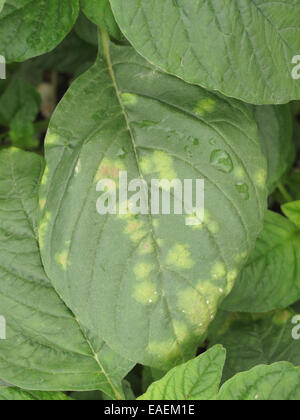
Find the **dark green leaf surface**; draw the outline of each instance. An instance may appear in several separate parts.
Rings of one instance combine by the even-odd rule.
[[[166,71],[194,84],[198,84],[211,90],[217,90],[228,96],[237,98],[253,104],[277,104],[300,98],[300,82],[292,77],[293,70],[296,66],[291,60],[300,53],[300,5],[298,0],[279,1],[263,0],[212,0],[110,0],[115,17],[122,31],[138,52],[151,62]]]
[[[285,105],[281,106],[259,106],[253,107],[255,118],[258,124],[260,138],[265,156],[267,157],[268,165],[268,178],[267,182],[269,191],[271,194],[275,189],[281,179],[290,169],[295,159],[295,147],[293,141],[293,122],[290,107],[289,105]]]
[[[48,391],[69,390],[90,390],[99,389],[116,398],[121,396],[121,380],[131,368],[132,364],[110,350],[99,337],[96,341],[88,332],[84,332],[79,320],[75,318],[55,292],[44,272],[41,262],[37,239],[36,213],[38,202],[37,193],[40,179],[44,168],[43,161],[39,156],[16,149],[11,149],[0,152],[0,299],[0,313],[6,320],[6,340],[0,340],[0,377],[9,383],[25,389],[35,389]]]
[[[210,400],[214,398],[218,392],[221,380],[223,368],[225,361],[226,353],[223,347],[217,345],[196,358],[180,366],[176,367],[171,370],[160,380],[154,383],[148,388],[147,392],[138,399],[143,400]]]
[[[40,96],[34,87],[21,77],[17,76],[13,77],[4,93],[0,97],[0,124],[9,127],[9,132],[8,134],[14,146],[31,148],[37,146],[37,141],[34,137],[35,132],[33,123],[39,111],[40,103],[41,103]]]
[[[106,60],[100,59],[92,69],[75,81],[54,114],[46,140],[46,154],[47,166],[40,195],[41,214],[40,243],[47,273],[61,295],[73,311],[94,334],[102,336],[111,347],[129,359],[164,369],[184,361],[193,356],[200,339],[214,316],[221,299],[229,293],[240,270],[253,247],[257,236],[262,227],[266,201],[266,169],[257,134],[257,126],[250,111],[242,103],[210,93],[197,86],[190,85],[153,67],[128,47],[109,46],[107,38],[104,34],[104,48]],[[145,179],[148,183],[154,178],[205,179],[205,203],[206,213],[204,225],[193,227],[185,225],[185,215],[118,217],[114,215],[100,216],[96,210],[96,202],[100,195],[96,190],[98,181],[105,178],[117,179],[121,170],[128,170],[128,180],[136,178]]]
[[[224,308],[230,311],[251,312],[267,312],[279,308],[285,308],[296,301],[300,298],[300,268],[299,264],[300,256],[300,233],[299,229],[295,224],[278,214],[269,211],[266,217],[263,231],[257,241],[255,250],[252,254],[234,286],[233,290],[223,304]]]
[[[296,366],[300,366],[300,340],[295,340],[292,333],[295,326],[292,322],[295,312],[291,310],[280,310],[273,313],[259,316],[247,315],[230,315],[229,319],[221,329],[219,335],[215,336],[210,342],[211,346],[220,344],[226,349],[227,355],[223,377],[224,382],[236,374],[250,369],[257,365],[264,364],[271,364],[276,362],[285,361],[292,363]]]
[[[258,366],[247,372],[241,373],[235,376],[223,385],[217,398],[219,400],[232,400],[230,401],[241,400],[245,401],[249,400],[253,401],[257,400],[274,401],[279,401],[300,400],[300,368],[297,368],[290,364],[285,362],[281,362],[268,366]]]
[[[0,401],[19,401],[23,400],[34,401],[62,401],[71,400],[65,394],[56,392],[48,392],[30,391],[26,391],[16,388],[12,388],[8,387],[6,388],[0,388]]]
[[[28,59],[42,54],[51,50],[56,47],[70,31],[76,20],[79,10],[79,0],[7,0],[0,16],[0,36],[1,54],[5,56],[8,62],[17,61],[24,61]]]
[[[116,39],[121,39],[122,35],[113,15],[109,1],[110,0],[80,0],[81,6],[83,11],[90,20],[98,26],[103,29],[104,29],[112,36]]]

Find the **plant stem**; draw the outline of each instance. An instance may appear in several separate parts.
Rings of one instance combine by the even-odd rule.
[[[286,202],[290,202],[293,201],[293,198],[291,194],[290,194],[282,183],[279,183],[278,185],[278,189],[281,193],[283,197],[286,201]]]

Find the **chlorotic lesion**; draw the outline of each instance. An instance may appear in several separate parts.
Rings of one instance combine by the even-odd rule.
[[[94,182],[98,182],[104,179],[110,179],[114,181],[118,184],[120,171],[121,172],[126,170],[126,168],[124,164],[120,159],[115,160],[107,159],[109,158],[104,158],[99,167],[95,176]]]
[[[45,207],[46,203],[46,199],[43,197],[42,196],[39,200],[39,206],[40,210],[41,210],[43,211]]]
[[[152,174],[158,174],[158,178],[161,180],[165,179],[166,180],[171,181],[177,178],[177,175],[174,169],[174,164],[173,158],[166,153],[162,151],[156,151],[150,156],[144,156],[140,161],[140,166],[143,173],[147,175]]]
[[[188,286],[188,288],[178,293],[178,308],[185,316],[189,322],[192,326],[197,328],[198,334],[204,332],[206,328],[210,321],[210,314],[207,305],[202,296],[198,293],[196,289]]]
[[[256,172],[254,176],[254,181],[258,187],[263,188],[267,187],[266,186],[267,180],[267,174],[266,170],[262,169]]]
[[[134,106],[138,104],[138,97],[136,94],[125,92],[124,92],[120,94],[120,96],[121,100],[124,106]]]
[[[55,255],[55,259],[56,261],[63,270],[63,271],[67,271],[68,265],[68,251],[64,251],[60,253],[58,253]]]
[[[166,261],[167,266],[176,267],[174,268],[181,269],[190,269],[195,265],[195,261],[191,258],[191,253],[188,246],[186,245],[177,243],[170,249],[167,256]]]
[[[220,280],[226,277],[227,273],[227,270],[225,264],[221,262],[216,262],[211,271],[211,273],[212,279],[216,280]]]
[[[132,219],[132,220],[127,221],[127,225],[126,225],[124,233],[130,237],[130,238],[133,242],[137,242],[141,240],[147,235],[146,224],[144,221],[136,219]]]
[[[45,238],[49,229],[52,217],[50,212],[46,212],[46,213],[43,218],[40,222],[39,227],[39,240],[40,248],[43,249],[45,244]]]
[[[57,145],[59,142],[60,136],[54,132],[48,131],[45,142],[46,146],[46,147],[53,146]]]
[[[156,303],[159,297],[158,292],[156,286],[153,282],[146,280],[147,281],[140,282],[134,285],[133,296],[134,299],[141,304],[145,304],[144,305]]]
[[[194,109],[195,114],[200,115],[198,116],[203,116],[207,113],[211,113],[215,111],[216,106],[216,102],[211,98],[204,98],[199,101]]]
[[[149,263],[141,262],[143,263],[139,263],[134,266],[134,272],[136,276],[137,280],[138,278],[139,280],[148,278],[151,273],[154,269],[154,265],[150,263]]]
[[[163,363],[164,362],[169,362],[178,359],[182,359],[181,354],[181,349],[178,343],[175,339],[170,338],[170,339],[162,341],[154,341],[150,342],[147,349],[150,354]]]

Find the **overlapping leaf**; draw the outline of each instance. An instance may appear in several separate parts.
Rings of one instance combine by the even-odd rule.
[[[231,311],[252,312],[267,312],[279,308],[284,308],[297,301],[300,297],[300,269],[299,265],[300,253],[300,233],[299,228],[289,220],[278,214],[269,211],[266,217],[264,225],[264,229],[257,241],[255,249],[238,279],[231,293],[223,304],[224,308]]]
[[[266,169],[257,135],[257,126],[249,109],[239,102],[210,93],[197,86],[190,85],[151,66],[130,48],[109,45],[107,38],[103,35],[106,60],[100,58],[93,68],[75,82],[58,107],[52,120],[46,141],[46,155],[47,165],[40,194],[41,217],[40,242],[43,258],[48,275],[75,314],[82,319],[89,330],[103,337],[110,346],[129,359],[165,369],[194,355],[198,343],[215,313],[220,300],[231,290],[237,275],[249,253],[262,226],[266,201]],[[151,179],[205,179],[205,224],[196,227],[185,225],[185,215],[101,216],[97,213],[96,204],[100,194],[96,189],[99,181],[106,178],[117,181],[120,171],[128,171],[128,180],[143,179],[149,184]]]
[[[209,400],[215,397],[219,390],[226,353],[222,346],[215,346],[196,358],[182,365],[172,369],[160,380],[152,384],[148,389],[146,393],[138,399],[143,400]]]
[[[106,30],[110,35],[117,39],[121,39],[122,35],[113,15],[109,1],[110,0],[80,0],[82,9],[88,18],[94,23],[101,28]]]
[[[220,344],[226,348],[227,356],[223,376],[223,381],[227,380],[236,374],[240,372],[246,371],[258,365],[265,364],[271,364],[276,362],[285,361],[289,362],[296,366],[300,366],[300,340],[296,340],[296,327],[294,322],[295,312],[292,310],[279,310],[274,313],[263,315],[230,315],[217,335],[210,341],[211,345]],[[295,328],[295,335],[293,333]]]
[[[241,373],[235,376],[223,385],[217,398],[219,400],[228,400],[232,401],[241,400],[245,401],[248,400],[256,401],[260,400],[267,401],[281,401],[300,400],[300,368],[285,362],[281,362],[268,366],[258,366],[247,372]]]
[[[69,390],[89,390],[100,389],[113,398],[120,398],[122,394],[120,382],[133,365],[110,350],[99,337],[95,339],[70,312],[54,290],[44,272],[41,262],[37,239],[36,215],[38,200],[38,186],[44,167],[42,160],[39,156],[16,149],[11,149],[0,152],[0,297],[1,331],[3,335],[3,318],[6,324],[6,340],[0,340],[0,377],[9,383],[25,389],[36,389],[48,391]]]
[[[0,15],[0,50],[8,62],[15,61],[24,61],[29,58],[34,57],[47,52],[56,47],[70,31],[76,20],[79,10],[79,0],[13,0],[6,0],[4,7]]]
[[[230,97],[235,97],[254,104],[277,104],[300,98],[300,82],[297,78],[296,58],[300,53],[300,5],[298,0],[284,1],[258,0],[220,0],[216,1],[206,0],[125,0],[110,0],[115,17],[124,34],[138,51],[152,63],[158,65],[164,70],[194,84],[198,84],[206,88],[219,91]]]

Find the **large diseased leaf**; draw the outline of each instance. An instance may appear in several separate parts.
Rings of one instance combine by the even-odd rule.
[[[16,388],[8,387],[0,388],[0,401],[23,401],[21,400],[30,401],[64,401],[71,399],[64,394],[57,392],[26,391]]]
[[[0,315],[6,319],[6,340],[0,340],[0,377],[6,382],[25,389],[35,389],[47,391],[70,390],[91,390],[100,389],[113,398],[121,397],[121,380],[131,368],[132,364],[110,350],[100,338],[92,336],[73,315],[58,296],[46,276],[42,267],[37,240],[37,228],[36,215],[38,204],[38,188],[44,165],[40,157],[17,149],[10,149],[0,152]]]
[[[59,44],[71,29],[75,22],[79,11],[79,0],[6,0],[5,5],[0,15],[0,45],[1,54],[5,56],[8,62],[15,61],[24,61],[28,59],[42,54],[51,50]]]
[[[122,36],[121,32],[116,22],[112,12],[109,0],[80,0],[81,6],[83,11],[90,20],[94,23],[101,28],[106,30],[110,35],[119,40]]]
[[[295,326],[292,321],[295,315],[294,310],[279,310],[274,312],[262,315],[243,314],[241,315],[233,314],[229,315],[229,319],[224,319],[225,323],[218,334],[210,341],[210,345],[220,344],[225,347],[227,354],[223,375],[223,381],[227,380],[236,374],[240,372],[246,371],[260,364],[271,364],[276,362],[285,361],[289,362],[296,366],[300,366],[300,340],[296,340],[293,333]]]
[[[291,112],[289,105],[283,105],[281,106],[257,106],[253,107],[255,118],[258,124],[260,137],[264,154],[267,158],[268,164],[268,176],[267,183],[270,194],[274,191],[282,177],[290,170],[295,159],[295,146],[293,142],[293,124]]]
[[[219,400],[249,400],[253,401],[257,400],[276,401],[300,400],[300,367],[297,368],[290,364],[285,362],[280,362],[269,366],[258,366],[247,372],[241,373],[236,375],[232,379],[225,383],[221,389],[217,398]]]
[[[76,80],[58,107],[52,119],[46,141],[46,155],[47,165],[40,193],[41,214],[40,239],[43,260],[49,277],[70,308],[93,333],[101,335],[112,348],[132,360],[165,369],[170,365],[182,362],[193,356],[200,339],[214,316],[219,302],[230,290],[262,227],[266,201],[266,163],[261,151],[254,116],[244,104],[208,92],[197,86],[190,85],[151,66],[130,48],[110,45],[104,33],[103,48],[106,56],[105,60],[100,58],[92,69]],[[128,180],[139,178],[148,182],[152,179],[205,179],[205,222],[198,226],[185,226],[186,215],[99,215],[95,207],[101,194],[96,190],[99,180],[107,178],[117,181],[120,171],[128,171]]]
[[[265,219],[264,229],[257,241],[255,249],[235,284],[231,293],[223,304],[224,308],[231,311],[250,312],[267,312],[279,308],[284,308],[297,301],[300,297],[300,268],[299,264],[300,254],[300,231],[298,227],[290,221],[278,214],[269,211]]]
[[[158,65],[164,70],[194,84],[198,84],[212,90],[217,90],[228,96],[238,98],[250,103],[259,104],[271,104],[286,103],[293,99],[300,99],[300,82],[294,76],[296,65],[295,59],[300,53],[300,5],[298,0],[279,1],[263,0],[133,0],[110,0],[115,17],[124,34],[138,51],[152,63]]]
[[[160,380],[152,384],[148,389],[146,393],[138,399],[143,400],[209,400],[215,397],[219,390],[226,353],[222,346],[215,346],[198,357],[180,366],[174,368],[170,371]]]

